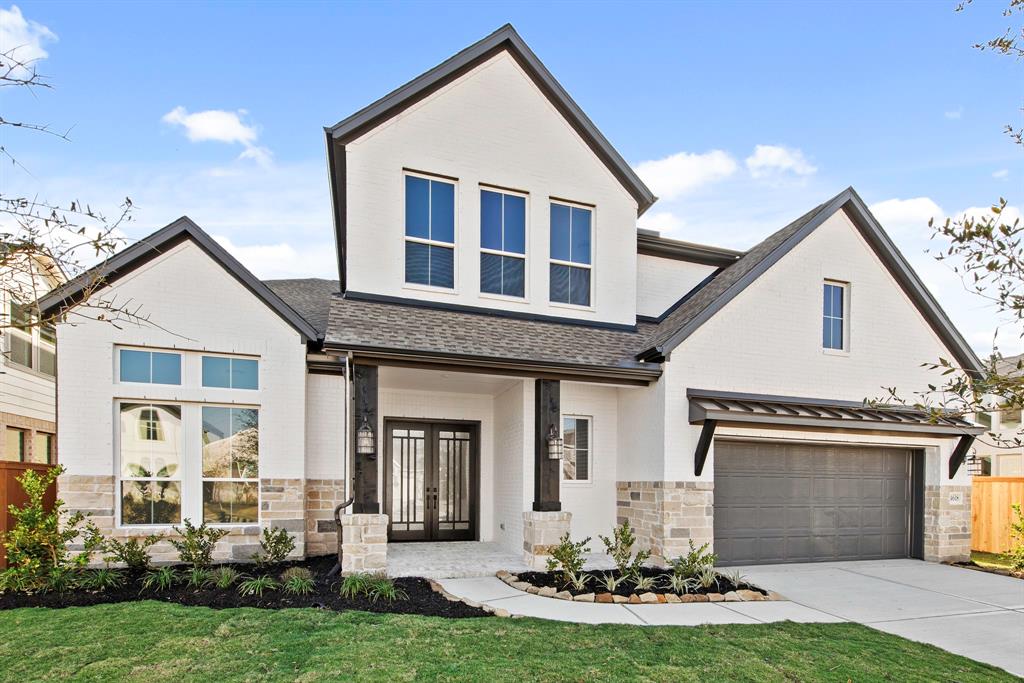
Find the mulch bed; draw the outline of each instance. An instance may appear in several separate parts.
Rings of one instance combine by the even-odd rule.
[[[1024,572],[1015,572],[1012,570],[980,565],[972,561],[965,562],[951,562],[951,566],[1001,575],[1020,579],[1024,579]]]
[[[59,608],[147,600],[152,600],[219,609],[245,607],[273,609],[290,608],[315,608],[339,611],[354,610],[382,613],[394,613],[459,618],[491,616],[482,609],[450,600],[433,590],[428,580],[414,577],[395,578],[395,586],[408,593],[408,600],[382,601],[374,602],[367,597],[342,598],[337,590],[341,578],[326,582],[326,576],[335,563],[334,555],[287,563],[264,572],[257,571],[252,564],[231,565],[241,573],[254,576],[266,573],[276,579],[287,567],[301,566],[311,570],[315,580],[314,592],[304,595],[294,595],[280,589],[265,592],[263,596],[241,596],[237,590],[237,583],[229,589],[198,589],[177,585],[166,591],[142,590],[139,577],[128,577],[123,588],[98,592],[88,592],[81,589],[62,594],[52,593],[30,594],[0,593],[0,609],[31,607]]]
[[[570,586],[566,586],[560,579],[560,574],[549,572],[521,572],[517,574],[520,580],[541,588],[552,587],[559,591],[569,591],[573,596],[596,592],[603,593],[608,592],[600,580],[605,574],[619,576],[618,570],[599,571],[584,571],[594,577],[583,590],[575,590]],[[691,594],[725,593],[743,589],[750,590],[768,596],[767,592],[761,588],[744,582],[735,584],[725,576],[719,575],[718,584],[707,589],[699,588],[692,590]],[[642,575],[657,579],[656,592],[670,592],[668,580],[672,572],[658,568],[644,567],[640,569]],[[638,592],[633,583],[627,580],[618,585],[612,594],[627,597]]]

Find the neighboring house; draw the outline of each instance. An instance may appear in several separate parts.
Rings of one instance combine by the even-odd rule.
[[[986,434],[979,437],[975,445],[975,455],[981,460],[976,465],[977,473],[988,476],[1024,476],[1024,431],[1022,431],[1022,410],[1003,404],[991,412],[977,415],[977,421],[986,428]],[[1018,366],[1024,358],[1024,354],[1000,359],[997,368],[1000,375],[1007,376],[1020,376]]]
[[[892,385],[909,394],[935,379],[921,364],[945,356],[976,369],[980,363],[853,189],[844,190],[744,252],[679,242],[635,227],[656,199],[509,25],[325,131],[341,280],[259,281],[189,219],[183,217],[111,259],[102,272],[112,294],[140,302],[156,326],[60,325],[61,495],[73,509],[87,509],[108,533],[124,536],[161,530],[185,517],[226,525],[232,532],[218,545],[218,557],[248,557],[260,526],[279,525],[296,534],[299,554],[334,551],[333,507],[351,496],[346,568],[383,568],[388,541],[497,541],[537,565],[562,532],[595,537],[628,518],[657,560],[677,556],[694,542],[713,542],[723,564],[905,557],[960,560],[970,552],[970,486],[963,460],[980,428],[958,419],[934,421],[916,411],[865,406]],[[44,301],[53,311],[82,294],[73,281]]]
[[[0,289],[0,429],[4,433],[0,445],[0,460],[48,464],[56,462],[56,382],[56,335],[53,325],[32,325],[33,301],[64,281],[57,265],[41,257],[12,256],[0,280],[5,284]]]

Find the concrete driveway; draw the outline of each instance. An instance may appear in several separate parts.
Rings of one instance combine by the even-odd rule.
[[[1024,580],[915,560],[891,560],[751,566],[738,568],[753,583],[777,591],[793,602],[844,620],[856,622],[913,640],[932,644],[954,653],[997,666],[1024,677]]]

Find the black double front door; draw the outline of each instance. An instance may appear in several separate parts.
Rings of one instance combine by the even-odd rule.
[[[389,539],[396,541],[437,540],[474,540],[476,536],[476,496],[478,477],[478,425],[474,423],[452,422],[424,422],[387,419],[385,423],[386,438],[385,451],[386,472],[385,508],[389,516]]]

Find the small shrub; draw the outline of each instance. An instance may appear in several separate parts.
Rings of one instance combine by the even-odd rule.
[[[738,569],[733,571],[725,572],[719,572],[719,576],[729,581],[733,586],[737,588],[741,585],[746,583],[745,577]]]
[[[1012,544],[1007,553],[1011,566],[1015,571],[1024,572],[1024,513],[1020,504],[1013,504],[1012,507],[1015,519],[1012,519],[1010,525],[1010,535]]]
[[[228,566],[221,566],[207,573],[207,586],[213,586],[219,589],[224,590],[230,588],[241,576],[239,572],[233,568]]]
[[[598,535],[604,545],[608,554],[612,557],[621,576],[626,577],[637,577],[642,566],[650,556],[650,550],[642,550],[633,555],[632,550],[636,540],[628,520],[624,520],[622,525],[613,529],[613,538]]]
[[[196,589],[202,588],[209,584],[210,578],[210,573],[208,570],[192,567],[185,571],[183,575],[184,584],[188,587]]]
[[[620,576],[616,576],[610,573],[606,573],[599,579],[599,583],[604,587],[607,592],[614,593],[621,584],[626,580],[626,577]]]
[[[592,575],[585,573],[580,573],[570,578],[569,586],[574,590],[578,592],[583,592],[594,577]]]
[[[342,597],[350,599],[366,594],[374,575],[367,573],[354,573],[343,577],[339,587],[339,592]]]
[[[713,586],[717,588],[719,585],[718,574],[712,566],[704,566],[697,574],[694,578],[702,589],[708,590]]]
[[[671,574],[668,579],[668,585],[673,592],[680,595],[686,594],[695,589],[698,585],[697,580],[693,577],[687,577],[677,574]]]
[[[119,570],[110,568],[101,568],[88,571],[81,576],[80,585],[84,588],[95,591],[101,591],[119,588],[124,584],[125,580],[124,573]]]
[[[68,566],[53,566],[47,575],[44,586],[44,590],[48,592],[54,592],[62,594],[74,589],[79,585],[79,571],[72,567]]]
[[[396,600],[404,600],[408,599],[407,593],[403,590],[397,587],[392,579],[383,575],[372,575],[366,594],[374,603],[382,599],[388,602],[393,602]]]
[[[213,550],[218,540],[230,532],[225,529],[210,528],[205,522],[198,527],[194,526],[189,519],[185,519],[183,530],[175,526],[171,528],[182,537],[178,539],[168,539],[171,544],[178,552],[182,563],[191,565],[196,569],[207,569],[211,566]]]
[[[142,585],[143,590],[163,591],[172,588],[179,580],[179,575],[173,567],[165,566],[150,570],[143,578]]]
[[[256,577],[247,578],[238,585],[238,591],[241,596],[253,596],[262,597],[265,591],[275,590],[281,586],[271,577],[267,575],[263,575]]]
[[[576,543],[572,542],[567,531],[561,538],[559,544],[550,550],[551,557],[547,561],[547,569],[551,572],[559,572],[562,585],[570,585],[582,571],[585,560],[584,553],[589,552],[590,537]]]
[[[44,505],[45,492],[64,471],[63,466],[57,466],[42,474],[29,470],[16,478],[27,496],[26,503],[20,507],[12,505],[7,509],[13,518],[13,525],[3,536],[8,568],[4,573],[3,586],[21,591],[49,590],[54,581],[53,570],[84,569],[102,542],[102,537],[97,527],[86,519],[86,515],[78,511],[62,519],[64,502],[58,498],[50,511]],[[67,545],[79,537],[83,550],[77,554],[72,554]]]
[[[631,580],[636,591],[641,591],[645,592],[654,590],[658,586],[658,582],[656,578],[642,575],[638,573]]]
[[[686,555],[682,555],[670,562],[674,574],[686,578],[691,578],[696,576],[700,570],[707,566],[713,566],[717,560],[717,554],[706,552],[711,543],[705,543],[698,548],[691,538],[689,541],[689,551]]]
[[[295,540],[285,529],[264,527],[260,543],[261,549],[260,553],[255,559],[257,566],[262,567],[277,565],[284,561],[295,548]]]
[[[313,592],[315,586],[313,577],[311,573],[308,569],[301,567],[293,567],[283,572],[280,577],[283,589],[287,592],[298,595],[304,595]]]
[[[104,561],[123,563],[131,572],[143,572],[150,569],[150,557],[148,552],[149,548],[164,538],[163,534],[155,534],[142,537],[134,537],[123,541],[113,538],[108,538],[103,541]]]

